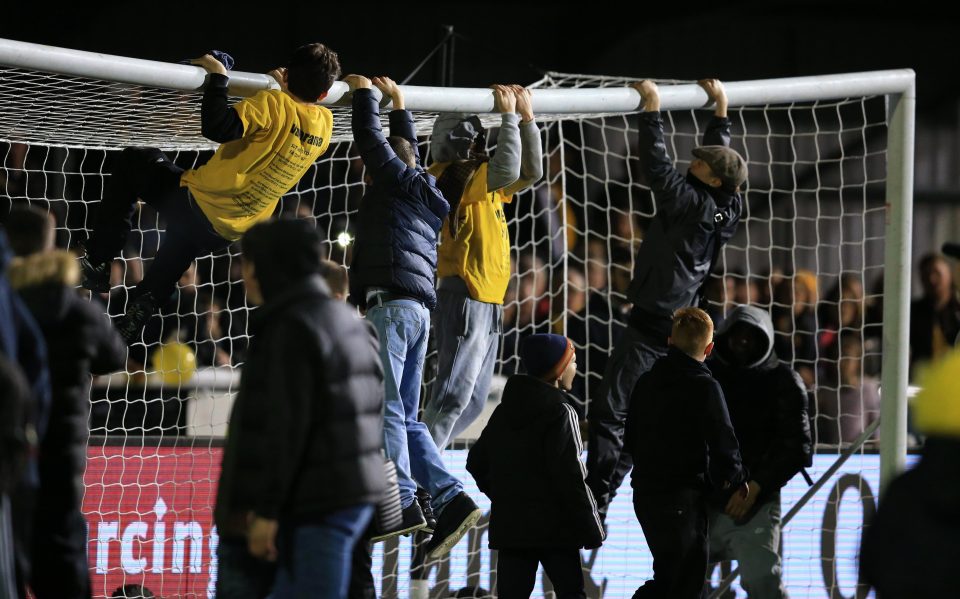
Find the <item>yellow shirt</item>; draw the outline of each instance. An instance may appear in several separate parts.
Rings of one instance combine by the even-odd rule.
[[[438,251],[438,277],[457,276],[463,279],[473,300],[489,303],[502,304],[511,273],[510,254],[510,243],[503,205],[512,201],[512,196],[506,196],[499,191],[487,192],[487,163],[482,163],[466,186],[456,214],[451,213],[443,226]],[[440,163],[430,166],[429,172],[438,178],[449,163]],[[450,218],[456,218],[456,236],[451,236],[449,222]]]
[[[297,103],[289,94],[277,90],[265,90],[234,105],[244,127],[243,137],[220,146],[208,163],[198,168],[184,171],[180,185],[188,187],[198,205],[219,235],[230,241],[238,240],[247,229],[272,215],[281,196],[291,189],[328,147],[333,128],[332,112],[325,107]]]

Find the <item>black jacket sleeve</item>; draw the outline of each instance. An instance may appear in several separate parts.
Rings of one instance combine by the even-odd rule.
[[[583,449],[576,412],[568,404],[562,404],[555,420],[548,425],[544,434],[545,455],[549,457],[545,466],[561,495],[558,499],[568,507],[569,511],[576,519],[571,525],[579,534],[585,547],[594,548],[601,546],[605,536],[593,494],[586,484],[585,479],[586,472],[579,455]]]
[[[712,116],[704,132],[702,140],[702,145],[721,145],[729,147],[731,138],[731,122],[728,118],[722,117]]]
[[[714,488],[719,491],[728,490],[743,483],[746,479],[738,442],[733,429],[721,388],[715,380],[707,380],[704,387],[705,401],[701,419],[703,437],[707,442],[709,453],[709,473]]]
[[[466,468],[475,481],[479,490],[489,497],[491,492],[491,484],[490,457],[488,452],[488,448],[490,441],[485,429],[469,451],[466,464]]]
[[[807,465],[812,454],[812,439],[807,410],[807,394],[803,383],[798,374],[785,365],[781,365],[778,374],[780,379],[774,400],[777,406],[775,442],[763,457],[752,468],[751,478],[759,483],[761,490],[773,492],[780,489],[802,468]]]
[[[415,126],[412,114],[409,110],[394,110],[389,113],[390,131],[391,136],[401,137],[407,140],[412,146],[417,166],[422,165],[417,142]]]
[[[623,439],[623,443],[622,450],[633,457],[635,453],[635,446],[637,434],[637,428],[639,425],[638,407],[634,403],[640,400],[634,398],[644,397],[645,380],[647,375],[645,372],[637,381],[634,387],[634,391],[629,398],[626,417],[624,420]]]
[[[201,106],[201,134],[212,141],[220,143],[224,143],[239,139],[243,136],[244,130],[243,123],[236,111],[228,103],[228,76],[214,73],[208,75]]]
[[[659,111],[639,114],[639,156],[643,174],[646,182],[653,192],[658,216],[665,219],[668,224],[681,217],[700,202],[700,195],[686,180],[685,175],[679,172],[668,157],[664,139],[662,118]]]
[[[98,375],[111,373],[122,369],[126,361],[126,345],[107,316],[100,312],[87,302],[80,299],[78,303],[79,317],[84,319],[88,325],[84,335],[91,345],[90,360],[91,374]]]
[[[370,89],[356,89],[353,94],[352,127],[355,142],[364,164],[374,183],[388,183],[397,179],[409,167],[398,158],[384,136],[381,128],[379,116],[379,106]]]
[[[276,467],[265,471],[261,494],[254,506],[254,511],[258,516],[276,520],[291,493],[303,460],[312,421],[311,412],[321,408],[317,403],[319,377],[323,376],[323,361],[316,345],[316,339],[310,336],[307,328],[289,320],[279,323],[269,332],[265,331],[260,335],[269,335],[268,344],[269,350],[266,380],[271,381],[269,389],[258,389],[254,401],[270,403],[270,408],[261,411],[268,416],[260,432],[263,436],[261,445],[267,455],[276,456]],[[323,398],[330,401],[336,398]]]

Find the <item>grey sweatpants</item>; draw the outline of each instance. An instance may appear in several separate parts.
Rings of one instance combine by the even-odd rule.
[[[737,560],[740,568],[740,583],[750,599],[786,599],[788,595],[782,581],[782,565],[779,551],[781,524],[780,494],[778,493],[763,504],[750,519],[741,524],[737,524],[721,510],[711,510],[709,535],[710,561]]]

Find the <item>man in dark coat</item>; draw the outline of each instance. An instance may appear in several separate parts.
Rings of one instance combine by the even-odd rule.
[[[248,300],[261,307],[252,316],[253,337],[230,421],[214,514],[219,533],[217,597],[264,597],[272,590],[276,596],[342,597],[346,594],[351,553],[385,488],[382,454],[383,371],[366,327],[352,308],[330,297],[321,273],[322,245],[318,232],[305,220],[273,220],[253,226],[242,239],[243,271]],[[273,575],[272,560],[277,562],[275,581]]]
[[[81,511],[88,428],[90,374],[99,375],[123,369],[127,348],[106,315],[76,294],[81,272],[75,257],[69,252],[49,249],[43,241],[54,237],[48,213],[37,209],[15,209],[10,217],[20,222],[32,221],[41,229],[50,229],[33,236],[34,245],[20,235],[25,231],[33,231],[35,227],[25,227],[13,235],[14,248],[23,253],[12,261],[8,273],[11,284],[19,293],[38,325],[46,341],[52,388],[52,401],[47,429],[39,447],[40,488],[34,505],[31,588],[37,599],[65,599],[90,597],[86,522]]]
[[[716,110],[703,135],[703,145],[693,151],[694,158],[685,177],[667,157],[657,85],[647,80],[634,85],[641,94],[644,112],[639,115],[639,159],[646,181],[653,193],[657,210],[636,256],[633,277],[626,294],[633,306],[628,326],[618,340],[606,366],[599,397],[593,398],[589,407],[588,482],[596,497],[603,515],[631,466],[628,452],[623,452],[623,430],[632,391],[637,379],[666,353],[672,315],[678,309],[698,303],[701,288],[723,246],[735,233],[743,210],[740,187],[746,181],[747,167],[742,157],[729,147],[731,123],[727,116],[727,100],[720,81],[710,79],[699,82],[716,105]]]
[[[741,305],[731,310],[717,331],[716,346],[708,365],[720,385],[740,448],[744,465],[750,473],[749,494],[744,498],[734,492],[725,505],[711,506],[710,547],[712,561],[734,559],[739,563],[741,584],[751,599],[783,598],[787,596],[782,579],[782,565],[779,553],[781,526],[780,490],[804,467],[811,464],[813,446],[807,409],[808,397],[800,376],[787,364],[780,361],[774,350],[774,332],[771,318],[767,312],[754,306]]]
[[[920,460],[915,466],[892,481],[881,497],[876,515],[864,530],[860,553],[860,578],[875,588],[878,599],[935,599],[957,596],[956,557],[960,552],[960,411],[956,392],[957,374],[960,370],[960,350],[955,350],[933,365],[920,382],[921,390],[913,402],[914,423],[918,431],[927,435]]]
[[[6,274],[12,256],[5,229],[0,226],[0,353],[18,366],[29,386],[28,417],[24,431],[29,437],[31,449],[18,479],[11,490],[0,501],[8,504],[9,519],[0,518],[0,535],[12,535],[17,585],[22,597],[30,577],[30,554],[35,496],[40,484],[39,465],[35,448],[45,435],[49,416],[51,398],[50,377],[47,362],[47,348],[41,332],[28,308],[9,283]]]
[[[585,472],[580,457],[582,444],[577,415],[564,392],[570,390],[576,370],[576,358],[572,342],[562,335],[536,334],[524,339],[520,352],[527,375],[514,375],[507,381],[501,401],[468,456],[467,469],[475,479],[480,490],[492,500],[489,534],[490,549],[498,549],[498,595],[507,598],[528,597],[533,588],[538,565],[543,564],[559,598],[585,597],[579,548],[598,548],[605,536],[592,494],[584,480]]]

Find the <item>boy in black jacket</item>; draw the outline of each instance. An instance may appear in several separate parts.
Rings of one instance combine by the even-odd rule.
[[[713,349],[713,324],[706,312],[697,308],[683,308],[674,314],[668,353],[639,379],[633,392],[626,424],[625,447],[633,459],[634,508],[654,559],[654,577],[636,591],[634,598],[684,599],[701,597],[703,591],[708,551],[708,496],[711,490],[726,492],[741,486],[741,493],[746,493],[745,477],[738,445],[720,387],[703,362]]]
[[[521,347],[521,358],[528,374],[511,376],[507,383],[500,403],[468,456],[467,469],[474,477],[480,490],[490,497],[492,503],[489,533],[489,548],[499,550],[497,588],[500,599],[529,597],[534,585],[538,564],[542,563],[558,598],[585,597],[579,549],[600,547],[605,536],[592,493],[585,484],[585,470],[579,456],[583,448],[576,412],[567,402],[563,391],[570,389],[577,368],[573,344],[565,336],[537,333],[526,338]]]

